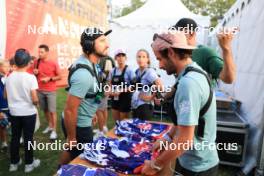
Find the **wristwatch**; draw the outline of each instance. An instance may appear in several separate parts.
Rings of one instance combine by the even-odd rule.
[[[162,168],[156,165],[155,165],[154,161],[151,161],[150,166],[151,168],[157,170],[157,171],[161,171],[162,169]]]

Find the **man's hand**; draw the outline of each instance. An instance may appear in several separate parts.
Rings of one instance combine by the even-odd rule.
[[[41,81],[44,83],[46,83],[50,81],[52,79],[49,77],[44,77],[46,78],[42,78]]]
[[[111,94],[111,91],[107,91],[105,92],[104,93],[105,97],[111,96],[112,92]]]
[[[111,96],[116,97],[120,95],[122,93],[118,92],[114,92],[116,93],[111,93]]]
[[[66,141],[67,146],[65,146],[69,149],[72,149],[76,147],[77,146],[77,142],[76,138],[67,138],[67,143]]]
[[[161,144],[164,144],[169,141],[166,141],[166,139],[162,138],[160,139],[158,139],[154,144],[152,148],[152,153],[157,152],[158,151],[159,153],[162,149],[161,146]]]
[[[33,69],[33,73],[34,75],[38,75],[39,72],[38,69]]]
[[[157,170],[152,168],[151,166],[151,162],[153,162],[149,160],[145,160],[144,165],[142,169],[142,174],[147,175],[153,175],[157,174],[158,171]]]
[[[1,111],[0,113],[0,120],[3,119],[4,119],[4,115]]]
[[[233,28],[232,30],[230,29],[224,29],[224,31],[221,31],[217,36],[219,44],[223,51],[224,50],[230,50],[231,48],[231,43],[234,37],[234,35],[238,30],[238,28]]]
[[[224,31],[222,30],[217,36],[219,44],[222,50],[224,64],[222,69],[219,75],[219,78],[224,82],[228,84],[232,84],[236,77],[236,66],[234,62],[234,58],[233,57],[231,44],[235,34],[237,33],[239,29],[237,28],[233,28],[231,29],[224,29]]]
[[[97,115],[95,115],[92,119],[92,125],[95,126],[97,124],[98,120]]]
[[[160,106],[161,104],[162,99],[160,98],[156,98],[155,96],[154,101],[155,105],[156,105]]]
[[[146,102],[149,102],[154,100],[156,96],[156,93],[154,93],[151,95],[147,95],[143,92],[140,92],[138,96],[140,99]]]

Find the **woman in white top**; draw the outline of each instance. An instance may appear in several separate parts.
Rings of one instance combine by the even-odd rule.
[[[11,126],[12,134],[11,139],[10,154],[11,162],[9,170],[10,172],[17,171],[18,167],[22,162],[19,153],[20,138],[23,132],[24,141],[25,159],[25,172],[27,173],[32,171],[36,167],[40,166],[40,160],[37,159],[33,160],[33,147],[32,149],[33,141],[33,136],[36,120],[37,109],[36,106],[38,103],[38,99],[36,90],[38,89],[38,84],[35,76],[27,73],[28,65],[31,59],[29,53],[24,49],[18,49],[15,54],[14,59],[17,69],[11,73],[6,80],[6,88],[5,92],[7,97],[10,114]]]

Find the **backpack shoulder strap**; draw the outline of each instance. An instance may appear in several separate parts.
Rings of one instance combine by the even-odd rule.
[[[144,71],[140,76],[141,80],[142,79],[144,75],[145,75],[147,71]]]
[[[113,59],[110,59],[111,62],[114,69],[116,66],[116,65]]]
[[[75,71],[76,72],[79,69],[85,69],[89,71],[94,78],[95,76],[99,84],[99,79],[96,73],[95,66],[93,63],[93,69],[89,66],[85,64],[78,64],[74,66],[72,66],[67,70],[69,70],[68,81],[68,86],[69,84],[68,88],[66,88],[66,90],[70,90],[69,89],[71,86],[70,81],[71,77]],[[94,93],[96,94],[89,94],[87,93],[85,97],[86,98],[95,98],[98,92]]]
[[[126,70],[128,66],[126,65],[124,69],[123,70],[122,75],[121,73],[121,77],[124,77]]]
[[[106,71],[105,70],[105,67],[107,59],[104,59],[100,62],[103,62],[99,65],[102,67],[100,67],[102,72]]]
[[[142,78],[146,73],[147,71],[146,70],[140,75],[139,73],[140,69],[138,69],[140,68],[136,69],[135,73],[137,78],[142,79]]]
[[[36,66],[35,64],[35,69],[38,69],[40,64],[40,60],[41,61],[39,57],[37,60]]]
[[[116,75],[116,72],[117,68],[115,66],[112,77]]]
[[[191,71],[199,73],[205,76],[210,88],[211,88],[210,77],[209,78],[208,74],[201,70],[197,68],[193,67],[187,67],[183,75],[184,77],[188,72],[192,72]]]
[[[198,124],[199,124],[197,130],[197,134],[199,137],[203,137],[204,136],[205,122],[204,118],[202,118],[208,110],[209,109],[212,102],[213,96],[213,91],[210,83],[210,79],[208,75],[206,73],[199,69],[192,67],[188,67],[187,69],[186,67],[185,74],[184,72],[183,76],[187,74],[188,72],[193,71],[201,74],[205,76],[207,80],[209,87],[210,91],[208,99],[206,103],[202,108],[199,113],[199,117]]]
[[[209,86],[210,92],[209,97],[206,103],[200,111],[200,115],[201,117],[204,116],[204,115],[208,110],[211,104],[213,96],[213,91],[210,83],[210,79],[208,75],[203,71],[199,69],[192,67],[187,67],[183,75],[183,76],[187,74],[187,73],[192,71],[195,72],[199,73],[205,76]]]
[[[136,68],[135,75],[136,73],[136,77],[139,71],[139,67],[137,70]]]
[[[95,73],[93,69],[89,66],[85,64],[77,64],[74,66],[70,66],[68,70],[69,70],[68,80],[69,88],[70,86],[70,80],[72,76],[77,70],[82,68],[88,70],[93,77],[95,77],[96,74]]]

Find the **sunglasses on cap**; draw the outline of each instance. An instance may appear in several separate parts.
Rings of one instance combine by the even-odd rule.
[[[158,38],[159,38],[168,43],[171,45],[172,45],[172,42],[168,40],[156,33],[155,33],[153,37],[153,41],[154,41]]]

